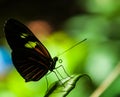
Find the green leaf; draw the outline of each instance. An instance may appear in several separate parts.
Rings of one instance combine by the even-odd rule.
[[[79,74],[77,75],[73,75],[64,79],[60,80],[61,81],[57,81],[51,85],[49,89],[47,91],[45,96],[43,97],[65,97],[69,94],[71,90],[75,88],[77,82],[81,77],[88,76],[86,77],[91,78],[86,74],[81,74],[83,75]]]

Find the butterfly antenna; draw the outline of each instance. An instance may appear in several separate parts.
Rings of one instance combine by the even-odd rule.
[[[59,56],[65,53],[79,44],[87,40],[86,38],[81,41],[75,44],[71,47],[58,55]]]

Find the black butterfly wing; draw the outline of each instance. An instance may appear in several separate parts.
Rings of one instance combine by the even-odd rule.
[[[12,50],[15,50],[19,48],[26,48],[30,48],[31,45],[31,48],[34,48],[34,46],[38,46],[39,50],[40,48],[41,53],[43,52],[45,56],[50,57],[51,57],[49,53],[42,43],[36,38],[33,34],[25,25],[14,19],[9,19],[5,24],[5,33],[7,41],[10,46]],[[27,46],[28,44],[28,47]]]
[[[9,45],[12,50],[12,57],[13,63],[16,68],[23,78],[27,81],[36,81],[43,77],[48,71],[50,66],[51,61],[52,59],[49,53],[45,47],[33,34],[25,25],[14,19],[9,19],[5,24],[5,28],[4,28],[7,41]]]
[[[21,75],[25,80],[26,82],[31,81],[37,81],[41,78],[47,73],[49,69],[48,65],[50,64],[48,59],[45,57],[41,55],[38,54],[40,53],[33,51],[32,51],[28,49],[17,49],[17,50],[12,52],[12,57],[13,63],[16,68]]]

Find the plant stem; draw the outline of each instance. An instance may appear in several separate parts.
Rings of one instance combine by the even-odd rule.
[[[100,97],[100,96],[111,84],[118,76],[120,73],[120,62],[119,62],[114,69],[110,74],[103,82],[91,95],[90,97]]]

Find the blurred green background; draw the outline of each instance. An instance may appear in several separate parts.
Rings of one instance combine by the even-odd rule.
[[[112,71],[120,59],[120,0],[43,0],[22,0],[18,1],[14,0],[0,0],[0,97],[43,97],[47,88],[46,81],[44,77],[36,82],[30,82],[26,83],[13,66],[10,53],[11,51],[6,41],[3,29],[4,29],[4,24],[6,20],[10,18],[14,18],[20,21],[24,24],[28,26],[39,39],[48,49],[52,57],[57,56],[64,61],[61,63],[57,62],[56,66],[63,65],[66,70],[70,75],[75,74],[82,74],[86,73],[91,77],[92,83],[86,78],[80,79],[75,88],[67,97],[72,97],[76,94],[76,97],[89,97],[94,91],[107,77]],[[120,77],[118,77],[100,97],[120,97]],[[87,38],[87,41],[83,42],[67,52],[61,55],[61,53],[72,46],[76,43],[84,39]],[[48,77],[49,84],[57,80],[58,80],[52,72]],[[65,73],[60,69],[58,69],[62,76],[66,77]]]

